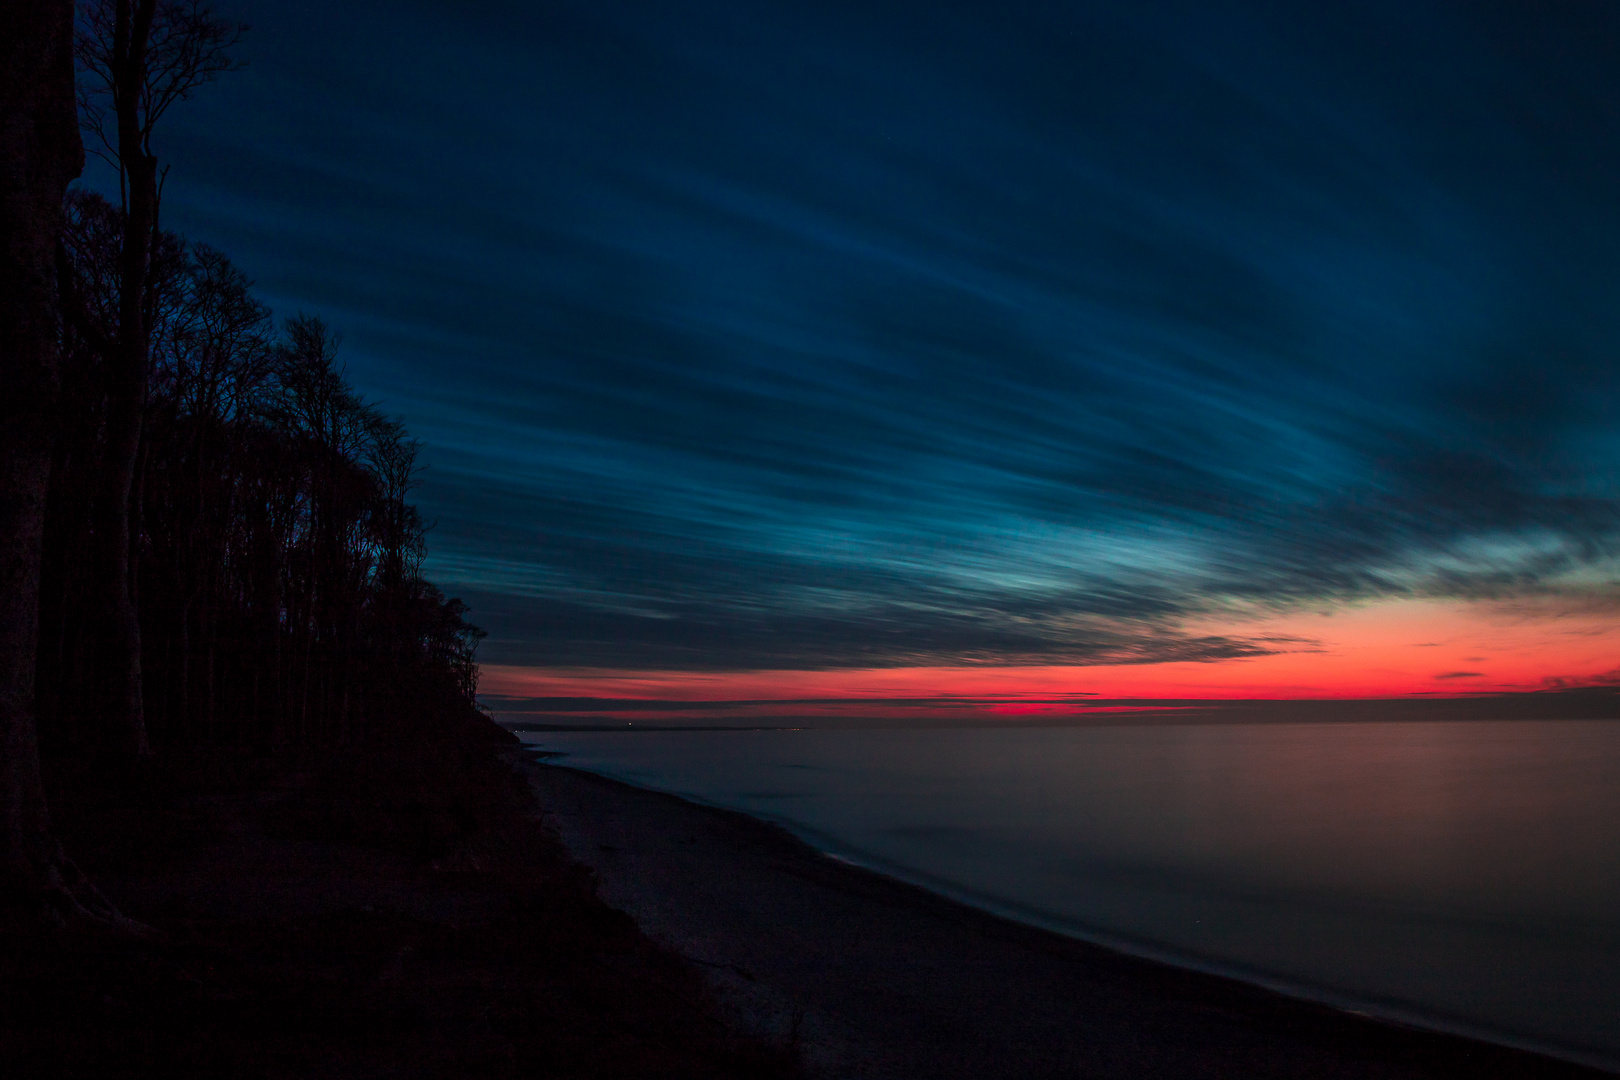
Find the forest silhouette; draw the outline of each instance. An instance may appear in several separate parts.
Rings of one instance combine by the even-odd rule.
[[[152,133],[169,109],[238,63],[232,51],[245,31],[200,0],[93,0],[7,10],[8,37],[0,58],[4,169],[0,171],[0,323],[9,389],[0,418],[0,866],[3,896],[66,921],[124,922],[63,852],[52,827],[45,773],[80,777],[80,787],[139,785],[159,758],[230,749],[273,754],[327,752],[376,738],[386,715],[391,738],[454,717],[491,727],[475,708],[477,629],[421,575],[425,526],[408,498],[421,445],[345,382],[333,331],[304,314],[277,325],[226,255],[160,228],[161,195],[169,173],[152,150]],[[117,173],[119,204],[70,183],[83,172],[86,144]]]
[[[200,0],[0,0],[0,318],[0,798],[0,1056],[13,1076],[304,1075],[794,1076],[791,1053],[736,1032],[690,965],[657,947],[595,895],[594,879],[540,823],[517,739],[477,708],[475,650],[482,633],[422,574],[427,525],[410,500],[422,445],[346,380],[336,332],[312,314],[276,320],[228,255],[160,227],[165,168],[150,141],[166,110],[238,63],[231,51],[243,33]],[[117,170],[117,200],[77,187],[88,146]]]
[[[239,63],[232,52],[247,28],[224,20],[203,0],[92,0],[17,11],[0,81],[5,107],[0,319],[9,386],[0,433],[0,900],[51,920],[137,931],[64,850],[52,820],[55,803],[145,796],[197,762],[218,773],[228,761],[329,762],[359,746],[370,756],[429,743],[513,743],[476,705],[478,628],[422,574],[427,526],[408,498],[418,476],[421,444],[346,381],[337,335],[319,318],[302,314],[278,322],[226,254],[159,227],[167,169],[152,150],[152,133],[169,109]],[[83,172],[86,147],[116,170],[118,202],[70,183]],[[445,803],[447,779],[419,776]]]
[[[67,198],[63,247],[62,402],[44,525],[37,700],[46,749],[115,757],[148,742],[153,753],[208,745],[277,749],[355,744],[414,711],[469,706],[476,689],[474,650],[482,633],[463,619],[466,608],[422,578],[425,524],[407,497],[418,474],[419,442],[345,382],[335,333],[317,317],[298,315],[278,325],[225,254],[170,233],[156,234],[143,304],[150,315],[148,388],[129,528],[132,595],[139,622],[143,736],[130,736],[116,614],[104,601],[113,590],[97,559],[111,465],[109,343],[116,341],[123,211],[95,193],[76,189]]]
[[[88,149],[117,170],[119,205],[83,188],[67,194],[56,261],[60,389],[42,532],[36,706],[43,744],[117,766],[162,751],[207,744],[276,748],[343,745],[364,736],[378,711],[473,701],[477,631],[462,620],[464,608],[421,579],[424,524],[405,500],[416,476],[418,443],[347,384],[337,355],[338,337],[317,318],[300,315],[279,326],[227,255],[159,228],[167,171],[152,149],[152,134],[172,107],[241,63],[234,52],[246,30],[197,0],[132,3],[96,0],[79,8],[73,39],[78,113]]]

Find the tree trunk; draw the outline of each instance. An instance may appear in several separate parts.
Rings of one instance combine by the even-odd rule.
[[[124,217],[120,266],[118,333],[108,363],[107,439],[102,488],[98,502],[96,596],[101,607],[97,650],[107,728],[104,750],[127,763],[150,755],[144,715],[140,628],[134,593],[132,520],[133,502],[147,393],[149,337],[147,291],[157,208],[157,160],[144,149],[138,109],[146,73],[147,40],[153,18],[154,0],[119,4],[114,53],[119,161],[126,181],[127,205]]]
[[[184,741],[192,735],[191,674],[190,602],[181,604],[176,635],[178,639],[177,660],[178,671],[171,674],[175,703],[168,721],[167,738],[178,741]]]
[[[0,397],[0,820],[0,885],[9,898],[59,914],[114,917],[63,856],[51,828],[41,777],[33,696],[38,628],[41,542],[55,420],[58,367],[56,260],[66,186],[82,170],[83,152],[78,133],[73,84],[72,0],[0,0],[0,143],[0,341],[5,392]]]

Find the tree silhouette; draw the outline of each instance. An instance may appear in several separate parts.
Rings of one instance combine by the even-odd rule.
[[[100,707],[108,722],[105,746],[125,758],[137,759],[150,753],[143,706],[141,629],[132,563],[132,524],[148,390],[149,354],[160,294],[154,286],[154,264],[159,255],[159,215],[162,181],[151,145],[152,132],[168,108],[234,65],[229,52],[245,28],[222,22],[200,0],[94,0],[83,8],[74,48],[82,76],[79,99],[86,128],[95,134],[99,153],[118,168],[123,206],[118,264],[116,321],[102,341],[107,408],[91,555],[95,570],[97,684],[104,689]]]
[[[8,30],[0,39],[0,245],[0,342],[6,386],[0,405],[0,830],[0,895],[31,910],[44,909],[60,918],[118,919],[64,856],[51,828],[40,768],[34,696],[41,549],[57,404],[58,367],[56,262],[64,189],[82,169],[83,153],[73,112],[72,9],[69,3],[7,0],[0,8],[0,21]]]
[[[63,855],[50,827],[40,758],[109,762],[121,772],[133,758],[177,749],[324,752],[421,730],[442,733],[475,716],[477,629],[465,621],[466,607],[421,578],[425,525],[407,498],[417,478],[419,443],[348,384],[338,358],[339,339],[320,319],[299,315],[279,325],[226,255],[157,228],[158,174],[147,140],[165,108],[229,65],[223,52],[239,32],[216,22],[206,5],[107,0],[91,7],[76,39],[81,66],[93,76],[86,128],[102,133],[95,94],[111,99],[123,188],[120,204],[66,187],[84,163],[75,112],[73,12],[68,4],[0,1],[8,32],[0,37],[0,341],[6,384],[0,410],[0,895],[57,916],[129,927]]]
[[[319,318],[299,315],[276,327],[248,281],[223,253],[164,232],[154,243],[149,391],[144,420],[142,480],[132,514],[146,715],[156,747],[223,745],[303,749],[349,745],[431,710],[468,709],[477,684],[473,654],[481,633],[464,622],[465,607],[421,579],[426,529],[408,498],[418,475],[419,442],[347,384],[339,358],[340,338]],[[98,737],[93,674],[99,660],[93,611],[99,580],[81,556],[93,548],[98,521],[89,499],[110,441],[111,392],[97,345],[115,326],[122,210],[94,194],[73,192],[66,205],[63,348],[70,401],[54,458],[43,594],[39,682],[48,735],[71,752],[90,753]]]

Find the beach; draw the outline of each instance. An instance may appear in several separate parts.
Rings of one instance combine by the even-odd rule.
[[[58,781],[59,826],[83,869],[125,914],[153,929],[148,937],[11,927],[0,940],[0,1054],[17,1076],[233,1076],[797,1078],[1509,1078],[1613,1075],[1515,1049],[1376,1021],[1224,978],[1138,958],[988,914],[820,853],[774,824],[543,762],[487,729],[303,763],[251,758],[175,763],[129,789]]]
[[[544,816],[575,858],[595,870],[599,897],[633,917],[646,935],[698,965],[739,1024],[796,1047],[812,1075],[830,1077],[1572,1077],[1610,1074],[1494,1044],[1374,1020],[1227,979],[1130,956],[996,917],[819,853],[774,825],[571,769],[540,763],[527,767]]]

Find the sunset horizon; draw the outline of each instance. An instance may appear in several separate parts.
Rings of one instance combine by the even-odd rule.
[[[480,696],[498,715],[516,717],[536,710],[531,703],[544,698],[542,713],[636,719],[632,709],[669,719],[711,717],[766,719],[775,711],[798,717],[955,720],[1074,715],[1174,703],[1249,701],[1378,700],[1424,697],[1473,698],[1620,687],[1620,627],[1590,601],[1571,603],[1567,598],[1543,598],[1541,603],[1399,599],[1228,622],[1205,619],[1184,629],[1180,642],[1241,652],[1238,656],[1178,662],[1157,660],[1079,665],[1029,663],[916,664],[808,669],[642,670],[601,667],[546,668],[504,664],[484,664]],[[571,710],[567,702],[592,702]]]

